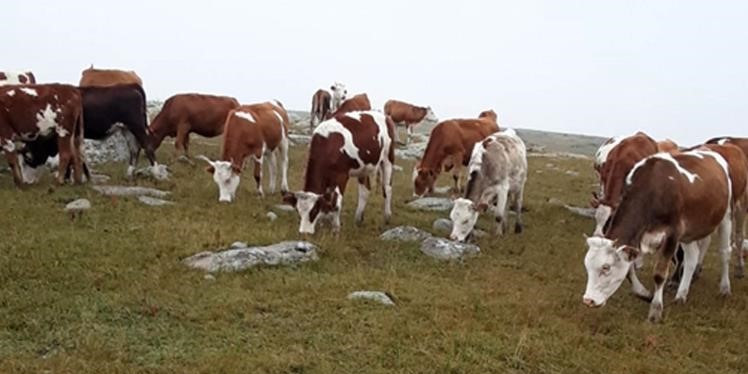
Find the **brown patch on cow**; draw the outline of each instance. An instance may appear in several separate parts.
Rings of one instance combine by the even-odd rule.
[[[112,69],[95,69],[93,66],[82,71],[82,75],[79,85],[82,87],[87,87],[91,86],[98,87],[102,87],[127,84],[137,84],[142,87],[143,84],[141,78],[133,71],[128,71]]]
[[[332,118],[347,113],[355,111],[361,111],[372,110],[371,105],[369,100],[367,94],[359,94],[347,99],[346,99],[334,113],[330,113],[326,119]]]
[[[416,124],[420,123],[426,116],[429,108],[417,106],[404,102],[396,100],[388,100],[384,106],[384,113],[392,118],[395,123],[407,125]]]
[[[658,152],[657,144],[652,138],[641,132],[640,132],[619,142],[619,144],[610,151],[607,158],[600,168],[600,181],[603,188],[603,198],[599,203],[609,206],[614,212],[617,207],[621,197],[626,177],[636,163],[645,158]]]
[[[675,154],[679,152],[679,148],[677,144],[673,141],[669,139],[664,139],[666,140],[658,141],[657,144],[658,152],[666,152],[671,154]]]

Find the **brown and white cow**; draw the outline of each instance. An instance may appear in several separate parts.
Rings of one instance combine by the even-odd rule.
[[[513,129],[508,129],[489,136],[474,146],[468,169],[469,175],[465,196],[455,200],[449,216],[454,224],[450,238],[457,241],[465,241],[471,233],[477,221],[479,213],[490,209],[494,213],[496,225],[494,234],[503,235],[507,228],[506,210],[508,206],[516,211],[515,233],[520,233],[523,229],[522,217],[523,193],[527,175],[527,169],[526,146]]]
[[[482,140],[489,135],[499,130],[496,113],[490,110],[481,113],[477,119],[453,119],[444,121],[436,125],[432,131],[422,159],[418,162],[413,171],[414,196],[422,196],[433,191],[435,182],[442,170],[447,171],[452,170],[456,193],[460,191],[460,174],[463,166],[467,166],[470,160],[474,144]]]
[[[103,87],[117,85],[132,84],[143,85],[141,78],[133,71],[128,71],[112,69],[97,69],[92,66],[82,71],[79,86],[84,87]]]
[[[288,133],[289,119],[286,111],[278,101],[249,105],[243,105],[229,113],[225,125],[221,160],[213,161],[204,156],[197,156],[211,164],[206,170],[213,175],[213,178],[219,189],[219,202],[232,202],[235,197],[246,158],[252,158],[254,162],[254,178],[257,184],[258,193],[263,196],[262,173],[264,156],[268,156],[270,180],[269,185],[270,193],[274,193],[276,184],[277,155],[280,157],[281,191],[288,191],[287,175],[288,165]]]
[[[331,112],[326,119],[329,119],[346,113],[358,111],[368,111],[372,109],[370,102],[368,98],[367,94],[359,94],[343,101],[337,109],[331,110]]]
[[[430,107],[422,107],[396,100],[388,100],[384,106],[384,113],[392,118],[393,122],[397,125],[401,125],[406,127],[406,144],[408,143],[413,133],[413,127],[437,123],[438,119]]]
[[[58,178],[58,183],[63,184],[69,166],[72,164],[74,183],[82,182],[83,160],[80,149],[83,141],[83,114],[81,94],[75,86],[56,84],[46,84],[44,85],[15,85],[0,87],[0,144],[11,169],[15,184],[20,187],[24,180],[22,167],[17,152],[16,142],[24,143],[56,138],[56,145],[60,155]]]
[[[596,210],[595,216],[596,224],[594,235],[602,235],[605,225],[616,209],[622,193],[626,176],[637,162],[658,152],[658,143],[643,132],[638,132],[633,135],[625,137],[614,137],[605,142],[597,151],[595,157],[595,167],[600,179],[600,194],[594,194],[592,205]]]
[[[310,113],[310,128],[312,129],[318,125],[323,119],[327,117],[331,110],[331,102],[332,98],[331,94],[327,91],[322,89],[318,89],[315,93],[312,100],[312,107]]]
[[[363,215],[370,191],[370,178],[380,170],[381,181],[384,197],[384,218],[387,223],[391,217],[392,181],[392,172],[394,161],[394,145],[393,141],[394,125],[390,119],[378,111],[349,112],[321,123],[314,131],[310,145],[303,190],[297,192],[284,194],[284,202],[295,207],[300,216],[299,232],[303,234],[314,234],[317,222],[323,217],[330,219],[335,232],[339,232],[343,196],[349,177],[357,177],[359,184],[358,189],[359,195],[355,218],[359,225],[363,220]]]
[[[657,256],[654,273],[655,291],[650,304],[649,321],[656,322],[661,321],[663,306],[663,291],[671,260],[680,242],[686,250],[685,271],[676,295],[676,301],[685,301],[699,256],[699,241],[719,229],[722,258],[722,276],[720,288],[722,294],[730,294],[729,265],[731,247],[730,238],[732,219],[731,209],[732,187],[727,161],[717,152],[704,150],[695,150],[674,155],[666,153],[657,153],[638,162],[627,175],[625,188],[619,205],[604,236],[595,236],[587,239],[588,251],[584,261],[588,277],[583,303],[591,307],[603,306],[607,300],[620,286],[627,274],[632,274],[632,265],[635,259],[643,254],[652,253]]]
[[[177,153],[181,151],[184,156],[189,157],[189,137],[192,132],[204,137],[215,137],[222,134],[229,112],[239,107],[238,101],[233,97],[209,95],[192,93],[174,95],[165,101],[161,110],[152,121],[149,128],[154,149],[158,148],[165,137],[176,137],[175,146]]]
[[[29,84],[35,84],[37,83],[36,79],[34,75],[31,71],[0,71],[0,86],[10,85]]]

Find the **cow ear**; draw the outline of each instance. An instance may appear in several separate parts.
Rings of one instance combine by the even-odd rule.
[[[296,207],[298,201],[296,196],[295,193],[290,192],[286,191],[287,192],[283,192],[282,199],[284,204],[290,205],[291,206]]]
[[[486,202],[481,202],[476,206],[475,210],[481,213],[485,213],[486,212],[488,208],[488,204],[484,203]]]
[[[337,201],[338,193],[337,191],[328,189],[321,197],[322,203],[326,211],[333,211],[337,210]]]
[[[233,172],[237,174],[241,174],[241,167],[233,163],[232,163],[231,167]]]
[[[215,168],[211,165],[207,166],[206,166],[204,170],[210,174],[213,174],[215,172]]]
[[[621,258],[629,262],[633,261],[639,256],[640,252],[639,250],[633,247],[624,245],[617,248],[617,251],[616,251]]]

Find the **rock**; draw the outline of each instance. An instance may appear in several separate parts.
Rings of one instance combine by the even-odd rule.
[[[441,238],[432,237],[423,241],[420,249],[422,253],[439,260],[460,260],[466,258],[475,256],[480,253],[480,249],[478,246],[471,244],[456,242]]]
[[[151,177],[157,180],[167,180],[170,175],[167,165],[155,163],[157,165],[140,168],[134,171],[134,175],[140,177]]]
[[[214,276],[211,274],[206,274],[203,278],[206,280],[210,281],[214,281],[216,280],[215,276]]]
[[[453,204],[452,200],[448,198],[430,197],[425,197],[409,202],[407,206],[414,209],[430,211],[447,211],[451,209]]]
[[[276,220],[277,220],[278,217],[276,213],[272,212],[268,212],[266,215],[267,218],[272,222]]]
[[[247,243],[239,241],[236,241],[229,246],[230,249],[245,248],[249,247],[249,245]]]
[[[138,196],[138,200],[142,203],[151,206],[159,206],[172,205],[175,203],[173,202],[147,196]]]
[[[395,304],[391,297],[387,293],[378,291],[356,291],[351,293],[346,297],[350,300],[368,300],[380,303],[384,305],[393,306]]]
[[[394,164],[393,167],[393,171],[397,172],[401,172],[403,171],[403,167],[402,167],[398,165]]]
[[[381,234],[379,238],[382,240],[393,241],[421,241],[431,237],[429,233],[419,229],[412,226],[400,226],[388,230]]]
[[[170,192],[160,190],[152,188],[144,187],[118,186],[108,185],[104,185],[100,186],[92,186],[93,189],[106,196],[150,196],[159,198],[163,198],[168,196]]]
[[[279,212],[286,213],[292,213],[296,212],[295,208],[292,206],[285,204],[278,204],[273,206],[273,209]]]
[[[288,134],[289,139],[293,144],[298,145],[305,145],[310,143],[311,141],[311,135],[297,134]]]
[[[580,173],[576,171],[568,170],[564,173],[571,176],[575,176],[575,177],[580,175]]]
[[[440,218],[436,220],[433,223],[432,227],[434,231],[447,233],[451,233],[453,226],[453,222],[449,219],[444,218]]]
[[[448,194],[452,191],[452,187],[444,186],[440,187],[435,187],[434,190],[435,193],[444,195]]]
[[[527,157],[533,157],[556,158],[564,158],[577,159],[590,160],[593,158],[587,155],[565,152],[541,153],[536,153],[528,152]]]
[[[88,210],[91,208],[91,203],[89,200],[82,198],[83,199],[78,199],[71,202],[66,205],[64,209],[65,212],[80,212]]]
[[[104,140],[100,141],[88,139],[84,139],[84,153],[87,164],[92,165],[96,165],[108,162],[120,162],[129,160],[129,150],[127,146],[127,141],[120,131],[116,131],[116,132]]]
[[[91,174],[91,182],[97,184],[105,183],[109,181],[111,178],[110,176],[102,174]]]
[[[412,143],[407,146],[403,149],[396,149],[395,152],[397,159],[404,159],[417,160],[421,158],[426,148],[427,142],[421,142],[419,143]]]
[[[272,266],[287,265],[292,265],[319,260],[317,253],[318,249],[315,245],[308,242],[296,241],[285,241],[280,243],[262,247],[261,246],[229,249],[221,252],[202,252],[185,259],[182,262],[189,267],[209,272],[215,272],[219,271],[232,272],[240,271],[260,265]]]

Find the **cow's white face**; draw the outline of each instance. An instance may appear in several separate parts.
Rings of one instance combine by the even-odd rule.
[[[19,166],[21,171],[22,177],[23,182],[27,184],[33,184],[37,183],[40,179],[42,175],[43,171],[43,167],[41,166],[34,168],[26,164],[24,158],[19,156]]]
[[[427,111],[426,115],[424,119],[425,121],[430,123],[434,123],[438,122],[438,118],[437,117],[430,106],[428,108],[427,106]]]
[[[205,170],[213,174],[213,178],[219,189],[219,202],[225,202],[229,203],[233,201],[240,181],[238,170],[233,166],[232,162],[226,161],[213,161],[204,156],[198,156],[198,158],[203,159],[211,165]]]
[[[450,213],[450,218],[453,223],[452,231],[450,237],[451,240],[460,241],[465,241],[473,229],[478,219],[479,213],[472,201],[464,198],[459,198],[454,201],[453,207]]]
[[[322,216],[339,214],[342,201],[342,196],[337,191],[326,194],[318,194],[311,192],[302,191],[293,193],[286,193],[284,196],[284,202],[295,207],[300,217],[299,233],[304,234],[314,234],[316,231],[316,225]]]
[[[589,237],[587,241],[588,250],[584,262],[588,275],[588,279],[585,293],[583,297],[583,303],[591,307],[600,307],[604,305],[609,297],[613,295],[620,286],[625,278],[633,261],[639,253],[635,248],[620,246],[616,248],[614,242],[609,239],[601,237]]]
[[[344,84],[337,82],[336,82],[331,86],[332,98],[333,102],[340,103],[346,99],[347,97],[347,89]]]
[[[151,173],[155,179],[160,180],[167,180],[169,177],[169,173],[167,165],[155,163],[155,164],[151,166]]]

